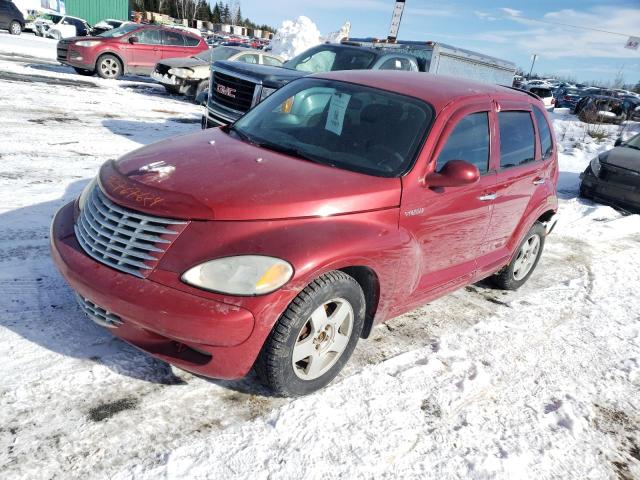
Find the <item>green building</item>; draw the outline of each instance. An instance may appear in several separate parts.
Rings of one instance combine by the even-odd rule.
[[[65,0],[65,8],[66,14],[84,19],[92,26],[101,20],[108,19],[125,20],[129,20],[130,10],[130,4],[129,0]]]

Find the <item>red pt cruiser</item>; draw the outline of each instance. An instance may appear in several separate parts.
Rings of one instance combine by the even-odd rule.
[[[491,276],[499,287],[516,290],[533,272],[555,220],[558,170],[555,139],[542,103],[537,97],[513,89],[409,72],[330,72],[300,79],[277,91],[231,126],[178,137],[136,150],[115,162],[108,161],[78,199],[58,211],[52,225],[52,253],[58,268],[77,294],[81,308],[93,320],[131,344],[163,360],[205,376],[233,379],[244,376],[252,367],[275,392],[282,395],[303,395],[327,385],[346,363],[359,338],[367,338],[373,326],[472,282]]]

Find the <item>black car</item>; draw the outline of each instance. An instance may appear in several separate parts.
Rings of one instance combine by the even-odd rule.
[[[575,107],[574,112],[581,121],[589,123],[612,123],[619,124],[627,118],[625,113],[622,100],[611,96],[597,95],[587,95],[579,100]]]
[[[9,0],[0,0],[0,29],[4,29],[9,30],[10,33],[14,35],[19,35],[25,27],[25,20],[23,15],[13,2]]]
[[[594,199],[636,213],[640,213],[640,133],[625,142],[617,141],[613,149],[603,153],[592,160],[587,168],[581,175],[581,181],[580,192],[581,196]]]
[[[571,87],[561,87],[555,92],[556,100],[556,107],[561,108],[567,107],[573,109],[575,108],[577,104],[580,99],[584,94],[582,89]]]

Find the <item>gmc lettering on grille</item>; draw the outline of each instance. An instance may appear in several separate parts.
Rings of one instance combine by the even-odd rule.
[[[222,85],[218,84],[216,87],[217,92],[221,93],[220,94],[234,98],[236,97],[236,89],[232,88]]]

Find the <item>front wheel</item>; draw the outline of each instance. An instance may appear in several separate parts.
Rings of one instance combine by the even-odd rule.
[[[118,58],[113,55],[109,54],[105,54],[100,57],[97,62],[96,66],[96,70],[99,76],[106,79],[117,79],[122,75],[123,71],[122,65]]]
[[[321,276],[299,293],[279,319],[265,343],[256,362],[256,371],[264,383],[277,394],[283,396],[295,396],[308,394],[322,388],[332,381],[347,362],[356,345],[364,324],[365,310],[365,298],[361,288],[354,278],[340,271],[332,271]]]
[[[536,222],[529,231],[519,246],[516,255],[508,265],[493,278],[494,283],[500,288],[507,290],[516,290],[522,286],[528,279],[533,272],[539,260],[543,250],[546,233],[545,227],[540,222]]]
[[[12,35],[20,35],[22,32],[22,28],[21,24],[17,21],[12,21],[9,26],[9,30]]]

